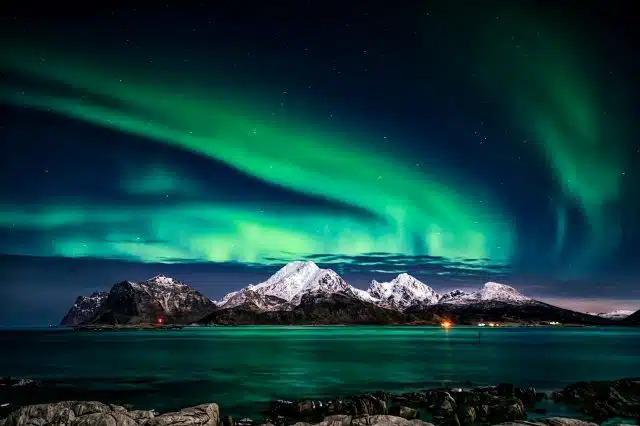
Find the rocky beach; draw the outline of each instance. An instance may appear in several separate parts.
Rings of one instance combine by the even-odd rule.
[[[155,411],[93,401],[62,401],[30,405],[13,406],[11,401],[3,402],[4,409],[11,412],[0,421],[1,426],[38,425],[71,425],[75,426],[104,425],[114,426],[207,425],[238,426],[267,425],[310,425],[323,426],[408,425],[463,426],[509,424],[559,426],[583,426],[597,424],[640,424],[640,377],[610,381],[585,381],[572,384],[554,392],[539,392],[532,388],[519,388],[505,382],[495,386],[481,387],[449,388],[428,389],[418,392],[393,394],[382,391],[361,395],[323,400],[302,399],[293,401],[275,400],[263,408],[263,416],[235,419],[225,414],[224,408],[215,403],[203,404],[173,412],[159,414]],[[7,391],[28,393],[39,387],[38,382],[23,380],[2,382],[4,398],[11,394]],[[546,416],[548,404],[566,406],[574,415],[567,417]]]

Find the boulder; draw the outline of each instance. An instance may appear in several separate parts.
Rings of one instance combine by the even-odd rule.
[[[433,426],[433,424],[421,421],[417,419],[409,420],[399,417],[388,415],[376,415],[372,416],[368,416],[354,419],[351,424],[353,426]]]
[[[579,382],[568,386],[561,391],[553,393],[553,399],[557,402],[562,402],[577,405],[580,410],[600,422],[613,417],[640,419],[640,378],[638,379],[623,379],[612,381]]]
[[[461,425],[470,425],[476,422],[476,409],[472,406],[459,406],[457,412],[457,416]]]
[[[389,414],[400,417],[410,420],[415,419],[419,417],[419,412],[414,408],[398,405],[393,405],[389,410]]]
[[[208,426],[217,426],[220,419],[218,404],[212,403],[210,404],[204,404],[193,407],[186,408],[178,412],[167,413],[156,416],[148,420],[145,424],[145,426],[161,426],[178,425],[185,426],[189,425]]]
[[[55,403],[24,406],[12,412],[5,420],[3,426],[27,426],[50,425],[83,426],[129,426],[180,425],[217,426],[219,419],[218,405],[214,404],[206,404],[184,409],[177,413],[169,413],[156,417],[154,411],[144,410],[138,410],[128,411],[125,407],[117,405],[110,405],[95,401],[64,401]]]
[[[500,423],[493,426],[599,426],[595,423],[589,422],[581,420],[569,418],[562,418],[555,417],[534,421],[521,421]]]
[[[510,421],[526,420],[526,413],[524,405],[518,398],[501,398],[493,400],[491,405],[488,406],[488,413],[486,417],[492,424]]]
[[[50,424],[57,425],[88,426],[92,425],[105,426],[138,426],[138,420],[130,415],[123,407],[116,405],[112,406],[96,401],[64,401],[56,403],[31,405],[22,407],[11,413],[6,419],[5,426],[38,425]],[[140,414],[150,412],[135,412],[136,417],[145,419],[150,417]]]

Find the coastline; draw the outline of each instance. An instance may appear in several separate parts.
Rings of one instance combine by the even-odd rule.
[[[370,393],[322,400],[300,399],[292,401],[274,400],[264,405],[260,415],[248,413],[250,417],[242,416],[242,421],[235,421],[225,412],[225,408],[214,403],[187,408],[180,411],[183,417],[190,413],[201,419],[208,417],[207,423],[178,423],[183,424],[217,424],[243,426],[263,424],[290,425],[301,422],[326,426],[327,417],[343,416],[331,422],[339,421],[341,425],[358,424],[359,419],[368,416],[386,416],[378,419],[381,423],[371,423],[371,419],[366,424],[405,424],[400,420],[411,421],[416,426],[424,422],[439,426],[489,425],[530,420],[544,423],[550,417],[556,417],[564,412],[568,418],[600,423],[617,418],[624,420],[618,424],[640,424],[640,378],[606,381],[583,381],[571,384],[562,389],[541,391],[533,388],[520,388],[508,383],[477,387],[470,383],[461,388],[443,387],[431,388],[416,392],[392,393],[381,391]],[[116,423],[131,425],[163,425],[163,415],[166,421],[175,418],[175,412],[161,415],[145,407],[129,407],[99,402],[86,403],[72,400],[43,402],[37,405],[28,404],[6,406],[4,402],[0,416],[8,419],[4,424],[0,419],[0,425],[28,424],[14,420],[67,410],[78,404],[93,404],[91,410],[112,415],[115,410],[121,415],[133,419],[134,423]],[[28,392],[37,390],[43,384],[28,379],[16,380],[6,380],[0,383],[2,389]],[[393,423],[388,417],[398,418]],[[82,407],[81,412],[88,413],[87,409]]]

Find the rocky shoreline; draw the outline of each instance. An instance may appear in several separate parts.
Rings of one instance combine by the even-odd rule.
[[[0,426],[37,425],[63,425],[84,426],[93,425],[126,426],[208,425],[231,426],[276,425],[359,426],[382,425],[409,426],[463,426],[504,424],[538,426],[585,426],[617,419],[617,424],[640,424],[640,378],[609,381],[577,382],[551,394],[539,392],[532,388],[518,388],[505,382],[491,387],[443,388],[398,394],[379,392],[344,398],[321,400],[273,401],[261,419],[234,419],[225,415],[215,403],[205,404],[183,409],[178,412],[159,414],[151,410],[135,410],[116,405],[93,401],[66,401],[24,406],[16,409],[0,422]],[[541,418],[534,421],[526,420],[534,413],[543,417],[547,410],[538,406],[544,400],[554,404],[566,404],[582,415],[583,419],[575,419],[555,417]]]

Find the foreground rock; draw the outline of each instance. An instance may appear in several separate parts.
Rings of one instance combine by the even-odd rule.
[[[526,408],[532,406],[544,396],[533,389],[519,389],[506,384],[495,387],[481,388],[465,391],[458,389],[439,389],[395,395],[391,395],[380,392],[348,398],[323,401],[304,400],[296,401],[275,401],[268,412],[273,423],[287,423],[293,420],[316,423],[327,416],[344,415],[355,417],[385,415],[389,414],[407,420],[424,419],[429,420],[438,425],[451,425],[494,424],[511,421],[526,420]]]
[[[121,406],[93,401],[63,401],[63,402],[25,406],[13,412],[5,419],[0,421],[0,425],[7,426],[61,425],[70,426],[136,426],[141,425],[150,426],[187,425],[216,426],[219,421],[219,409],[217,404],[205,404],[184,409],[179,412],[157,415],[153,411],[139,410],[130,411]]]
[[[624,379],[612,381],[602,381],[580,382],[570,385],[561,391],[553,393],[554,401],[575,405],[582,412],[592,417],[597,421],[602,421],[614,417],[630,418],[640,420],[640,378],[634,379]]]

